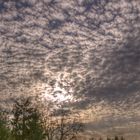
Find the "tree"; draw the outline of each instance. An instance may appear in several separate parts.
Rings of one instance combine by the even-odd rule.
[[[121,136],[120,140],[125,140],[123,136]]]
[[[32,107],[32,103],[30,98],[24,98],[24,97],[19,100],[15,101],[14,106],[12,111],[13,115],[13,118],[11,122],[12,128],[12,134],[15,139],[16,140],[43,140],[45,138],[45,134],[43,128],[41,124],[40,117],[41,117],[40,114],[36,108]]]
[[[96,139],[92,137],[93,138],[88,139],[91,140],[96,140]]]
[[[5,113],[1,112],[0,115],[0,140],[8,140],[10,136],[10,131],[8,127],[7,126]]]
[[[69,116],[65,114],[64,114],[63,110],[60,115],[62,116],[50,116],[52,115],[45,117],[45,119],[44,124],[46,132],[47,138],[47,140],[56,140],[54,139],[61,140],[72,140],[76,139],[77,136],[80,131],[81,133],[83,127],[81,123],[80,123],[76,117]]]
[[[114,140],[119,140],[119,137],[117,136],[116,135]]]
[[[103,140],[100,136],[99,140]]]
[[[44,109],[42,112],[42,113],[38,111],[39,106],[35,108],[32,106],[32,102],[30,98],[22,98],[14,102],[14,106],[12,111],[13,117],[11,121],[12,129],[12,135],[15,139],[16,140],[41,140],[45,139],[50,140],[72,140],[76,139],[78,133],[82,131],[83,126],[82,125],[79,121],[79,116],[72,116],[72,114],[68,113],[70,111],[68,111],[63,108],[51,111],[51,107],[49,105],[47,109],[47,110],[48,111],[43,113]]]
[[[61,116],[60,115],[60,119],[57,129],[57,139],[60,140],[69,140],[76,139],[77,134],[84,129],[81,128],[83,127],[81,123],[80,124],[77,118],[80,118],[77,116],[78,117],[74,117],[70,114],[67,114],[67,110],[65,113],[65,110],[62,109],[60,114]]]
[[[43,127],[45,131],[46,137],[47,140],[71,140],[76,139],[79,133],[83,131],[83,125],[80,121],[80,115],[78,113],[74,113],[74,115],[68,108],[64,108],[63,105],[64,104],[57,104],[56,106],[56,102],[50,102],[49,101],[45,103],[45,106],[42,103],[42,116]],[[43,107],[43,105],[44,106],[44,110]],[[41,103],[37,103],[40,104],[41,104]]]
[[[107,139],[107,140],[111,140],[108,136]]]

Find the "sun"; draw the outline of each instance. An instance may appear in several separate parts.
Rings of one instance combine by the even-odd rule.
[[[74,93],[74,89],[71,84],[73,80],[71,76],[70,77],[70,73],[65,72],[61,72],[57,73],[51,77],[51,81],[53,80],[54,81],[53,84],[48,84],[52,82],[44,83],[44,89],[41,96],[42,96],[42,98],[45,102],[46,104],[50,102],[51,103],[55,102],[56,104],[71,103],[75,102],[76,101],[75,97],[73,93]]]
[[[48,101],[60,103],[69,102],[73,101],[73,98],[74,100],[72,93],[71,95],[72,91],[72,90],[67,91],[64,87],[60,86],[60,85],[57,81],[53,87],[46,88],[44,95],[45,100],[49,100]]]

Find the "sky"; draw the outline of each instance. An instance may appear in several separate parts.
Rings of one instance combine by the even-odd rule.
[[[133,135],[137,136],[140,132],[140,74],[140,0],[53,0],[21,0],[17,1],[15,0],[7,1],[1,0],[0,3],[0,76],[0,101],[2,105],[9,104],[9,107],[13,98],[17,98],[23,95],[32,96],[40,94],[46,102],[46,100],[58,101],[58,103],[64,102],[67,107],[77,110],[82,114],[84,123],[86,124],[88,133],[92,133],[94,132],[101,135],[105,135],[109,133],[114,133],[129,135]]]

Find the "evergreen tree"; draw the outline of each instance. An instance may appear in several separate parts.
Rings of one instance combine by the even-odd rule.
[[[12,126],[12,135],[14,136],[15,140],[43,140],[45,137],[44,131],[42,126],[41,124],[40,117],[41,117],[37,109],[33,107],[32,108],[32,104],[30,98],[23,98],[15,102],[14,107],[12,112],[13,114],[13,118],[11,122]]]
[[[0,140],[8,140],[10,136],[10,131],[8,127],[7,128],[7,123],[5,118],[5,114],[1,112],[0,115]]]

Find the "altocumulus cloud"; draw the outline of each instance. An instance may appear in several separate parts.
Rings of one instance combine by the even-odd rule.
[[[67,81],[73,92],[70,93],[76,98],[81,100],[68,105],[82,110],[94,104],[103,107],[105,104],[109,108],[119,111],[119,108],[125,109],[127,108],[131,114],[135,110],[138,117],[140,112],[136,111],[139,109],[140,91],[140,76],[139,78],[140,69],[140,4],[139,0],[135,0],[131,1],[127,0],[73,0],[70,1],[64,0],[49,0],[43,1],[32,0],[28,1],[24,0],[15,1],[17,0],[7,1],[0,1],[0,31],[1,35],[0,40],[0,69],[1,67],[0,76],[1,102],[5,102],[9,101],[11,97],[17,96],[21,94],[39,94],[44,90],[46,85],[53,88],[60,74],[61,79],[59,82]]]

